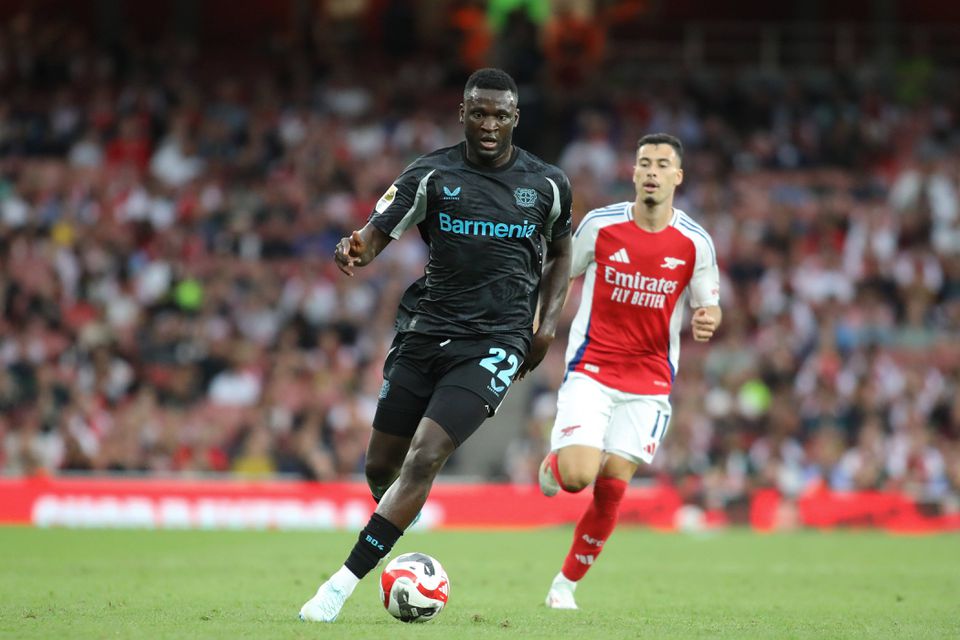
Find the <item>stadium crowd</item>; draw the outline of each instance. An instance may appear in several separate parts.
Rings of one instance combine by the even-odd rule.
[[[464,68],[481,61],[506,67],[522,84],[519,143],[557,162],[572,179],[577,220],[593,207],[631,198],[635,141],[646,131],[678,135],[688,147],[679,205],[712,232],[721,266],[724,327],[707,347],[685,340],[670,433],[647,478],[678,485],[690,503],[720,508],[765,485],[794,497],[817,486],[848,489],[896,488],[949,509],[960,506],[960,89],[868,66],[802,75],[744,70],[681,71],[636,83],[596,56],[573,57],[523,34],[549,33],[549,26],[516,14],[472,48],[449,56],[414,48],[393,64],[375,52],[354,59],[297,41],[273,41],[243,66],[178,41],[102,48],[80,29],[23,16],[0,26],[0,395],[0,471],[11,474],[111,471],[174,473],[231,472],[253,477],[284,473],[323,481],[360,472],[399,293],[422,272],[425,251],[418,237],[404,237],[351,280],[337,273],[331,258],[336,240],[361,224],[393,177],[415,156],[461,138],[455,115]],[[497,478],[532,484],[547,444],[565,346],[560,339],[530,381],[529,421],[519,426]],[[588,47],[614,51],[617,43],[592,36]],[[577,291],[565,311],[568,324],[576,307]]]

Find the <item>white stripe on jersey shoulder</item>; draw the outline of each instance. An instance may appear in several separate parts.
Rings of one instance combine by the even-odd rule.
[[[693,228],[693,229],[701,232],[709,237],[709,235],[703,226],[698,223],[688,214],[684,211],[679,209],[674,209],[675,213],[674,219],[671,224],[682,222]]]
[[[700,225],[693,220],[690,216],[680,209],[674,209],[674,216],[670,224],[684,235],[691,239],[695,244],[703,242],[711,255],[713,263],[716,264],[716,251],[712,239],[707,231]]]
[[[553,203],[547,220],[544,226],[542,234],[548,242],[552,240],[552,232],[554,224],[561,214],[560,192],[557,183],[549,177],[544,178],[549,182],[552,189],[553,197]]]
[[[391,231],[389,235],[394,239],[399,239],[403,232],[412,226],[418,224],[424,220],[426,215],[427,184],[431,176],[435,173],[436,169],[431,169],[419,182],[413,203],[403,217]]]
[[[631,219],[630,212],[630,208],[633,203],[628,201],[613,204],[600,208],[592,210],[586,214],[580,223],[575,233],[575,237],[590,224],[595,223],[604,225]]]

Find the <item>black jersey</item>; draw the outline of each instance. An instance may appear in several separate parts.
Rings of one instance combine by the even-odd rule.
[[[495,335],[525,352],[531,342],[533,317],[538,298],[543,264],[542,237],[548,240],[566,237],[571,231],[571,192],[568,179],[560,169],[515,146],[512,159],[501,167],[487,168],[469,162],[465,156],[465,142],[426,155],[413,162],[379,200],[369,222],[394,239],[416,224],[430,248],[424,277],[405,292],[398,318],[398,329],[439,336],[476,336]],[[407,310],[412,311],[408,322],[404,322]]]

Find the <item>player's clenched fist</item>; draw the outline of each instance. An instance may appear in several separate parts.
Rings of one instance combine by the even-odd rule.
[[[708,341],[713,335],[717,328],[718,324],[717,318],[704,307],[700,307],[694,312],[692,320],[692,333],[695,340],[701,342]]]
[[[335,261],[339,269],[344,273],[353,277],[353,266],[362,266],[361,259],[366,249],[366,245],[359,231],[354,230],[349,238],[342,238],[335,249]]]

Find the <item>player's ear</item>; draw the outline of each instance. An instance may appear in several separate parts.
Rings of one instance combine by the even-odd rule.
[[[458,112],[459,114],[459,121],[462,125],[464,122],[464,114],[465,110],[464,105],[463,103],[460,103]]]
[[[515,112],[514,121],[514,128],[515,128],[519,125],[520,115],[520,111],[518,108]]]
[[[676,185],[678,185],[682,184],[683,180],[683,169],[679,168],[676,173],[677,177]]]

